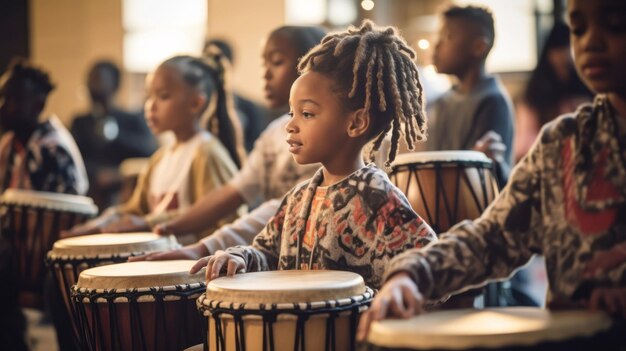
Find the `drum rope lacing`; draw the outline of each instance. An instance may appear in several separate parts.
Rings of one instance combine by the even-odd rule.
[[[206,284],[202,282],[168,286],[125,289],[98,289],[80,288],[75,285],[71,287],[72,295],[72,300],[76,307],[76,319],[79,323],[81,339],[80,343],[81,349],[90,350],[107,349],[99,307],[106,303],[109,313],[110,347],[115,350],[123,349],[116,310],[121,299],[129,302],[131,333],[131,343],[134,349],[137,345],[141,345],[141,349],[147,351],[147,342],[144,332],[144,320],[141,316],[140,303],[151,301],[155,301],[157,307],[154,320],[154,345],[170,345],[169,334],[165,329],[165,301],[179,305],[177,310],[183,311],[183,321],[187,322],[187,308],[186,304],[189,300],[197,298],[206,288]],[[176,344],[185,347],[191,346],[201,340],[190,340],[189,333],[193,331],[186,324],[178,330]],[[91,308],[91,321],[88,320],[86,307],[87,303]],[[198,318],[199,326],[204,323]]]
[[[348,313],[350,317],[350,350],[354,351],[356,347],[354,336],[356,334],[357,320],[359,313],[367,308],[373,297],[373,290],[366,286],[366,291],[360,295],[342,299],[302,303],[257,303],[253,304],[229,302],[207,299],[206,294],[202,294],[197,300],[198,310],[206,317],[213,318],[215,327],[215,351],[226,351],[226,342],[222,328],[222,316],[230,316],[234,319],[235,331],[235,351],[246,351],[245,336],[245,319],[261,319],[263,323],[263,351],[275,351],[275,342],[273,325],[280,317],[288,317],[296,319],[296,332],[293,351],[304,351],[306,343],[305,324],[310,317],[327,315],[325,333],[325,351],[336,351],[335,319],[340,315]],[[212,341],[208,339],[208,333],[204,345],[205,351]]]

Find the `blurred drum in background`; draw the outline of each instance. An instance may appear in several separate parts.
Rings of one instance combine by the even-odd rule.
[[[463,220],[477,218],[495,198],[499,192],[497,181],[493,168],[492,162],[484,153],[473,151],[434,151],[399,154],[393,163],[390,179],[407,197],[413,209],[429,223],[436,233],[441,233],[446,231],[455,224]]]
[[[97,214],[97,208],[90,198],[82,196],[14,189],[7,189],[0,198],[0,233],[12,246],[15,250],[20,280],[20,305],[24,307],[43,308],[42,296],[44,279],[47,272],[45,265],[45,255],[52,247],[54,242],[59,239],[60,232],[83,222]]]
[[[207,350],[219,351],[230,350],[312,351],[323,350],[355,350],[355,333],[360,313],[368,307],[373,294],[371,289],[365,286],[361,275],[342,271],[289,270],[238,274],[232,277],[224,277],[213,280],[207,285],[207,291],[198,300],[198,307],[208,319]]]
[[[196,300],[205,289],[205,270],[190,276],[189,271],[196,261],[181,260],[179,261],[153,261],[133,262],[101,266],[85,270],[80,274],[77,284],[72,287],[72,301],[77,312],[80,331],[80,349],[85,350],[180,350],[201,343],[204,337],[205,321],[197,311]]]

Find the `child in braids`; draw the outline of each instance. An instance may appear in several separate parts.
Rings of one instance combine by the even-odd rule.
[[[362,275],[366,283],[373,288],[380,287],[383,271],[392,257],[410,248],[421,247],[436,239],[433,231],[411,208],[406,198],[389,180],[384,172],[373,165],[365,165],[361,155],[363,147],[371,140],[375,140],[374,150],[379,148],[387,131],[392,131],[392,144],[387,163],[393,161],[401,133],[410,147],[423,136],[426,122],[422,107],[422,92],[414,60],[415,54],[393,28],[377,28],[368,20],[359,28],[351,28],[344,32],[328,35],[302,59],[299,65],[300,76],[293,84],[289,100],[291,120],[286,126],[289,150],[298,164],[321,163],[322,167],[312,178],[296,186],[283,199],[279,209],[263,231],[256,236],[251,246],[236,246],[199,260],[192,272],[207,265],[207,281],[226,273],[287,269],[330,269],[351,271]]]

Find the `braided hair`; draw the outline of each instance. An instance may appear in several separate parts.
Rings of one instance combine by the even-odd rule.
[[[418,74],[417,66],[414,62],[416,55],[394,27],[376,27],[370,20],[365,20],[359,28],[351,26],[347,31],[329,34],[300,61],[298,68],[300,73],[312,71],[325,75],[335,81],[337,91],[344,102],[345,108],[352,111],[363,108],[369,113],[372,125],[369,136],[374,142],[369,158],[374,161],[374,152],[379,149],[388,132],[391,131],[391,146],[386,164],[387,168],[395,158],[401,134],[405,140],[409,149],[413,150],[416,142],[425,139],[426,118],[423,106],[423,91]]]
[[[239,120],[235,111],[232,93],[228,88],[225,76],[228,65],[224,56],[219,52],[209,54],[205,53],[205,57],[199,58],[185,55],[172,57],[161,64],[176,68],[180,73],[184,81],[204,94],[207,100],[203,109],[201,121],[205,124],[205,128],[217,137],[227,150],[230,156],[238,168],[242,167],[245,156],[243,145],[243,136]],[[215,109],[211,104],[211,97],[215,95],[216,99]]]

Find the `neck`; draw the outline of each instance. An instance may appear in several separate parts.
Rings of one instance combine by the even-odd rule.
[[[109,114],[113,108],[112,99],[106,99],[108,100],[100,101],[93,101],[92,104],[92,111],[99,115],[105,116]]]
[[[456,75],[459,80],[458,91],[462,93],[468,93],[472,91],[478,83],[486,77],[484,63],[472,66],[464,72]]]
[[[15,136],[18,139],[22,145],[26,145],[28,142],[33,133],[37,126],[38,125],[34,124],[29,126],[25,124],[22,128],[14,130]]]
[[[609,93],[607,95],[611,104],[613,108],[617,113],[620,118],[625,119],[626,119],[626,94],[622,93]]]
[[[175,136],[177,144],[182,143],[183,143],[189,140],[196,134],[200,131],[200,128],[198,123],[194,123],[194,125],[188,128],[181,129],[176,131],[172,130]]]
[[[359,148],[358,152],[352,154],[350,158],[336,157],[330,162],[322,162],[324,179],[321,186],[327,186],[332,185],[340,181],[357,170],[365,166],[361,153],[361,149]]]

